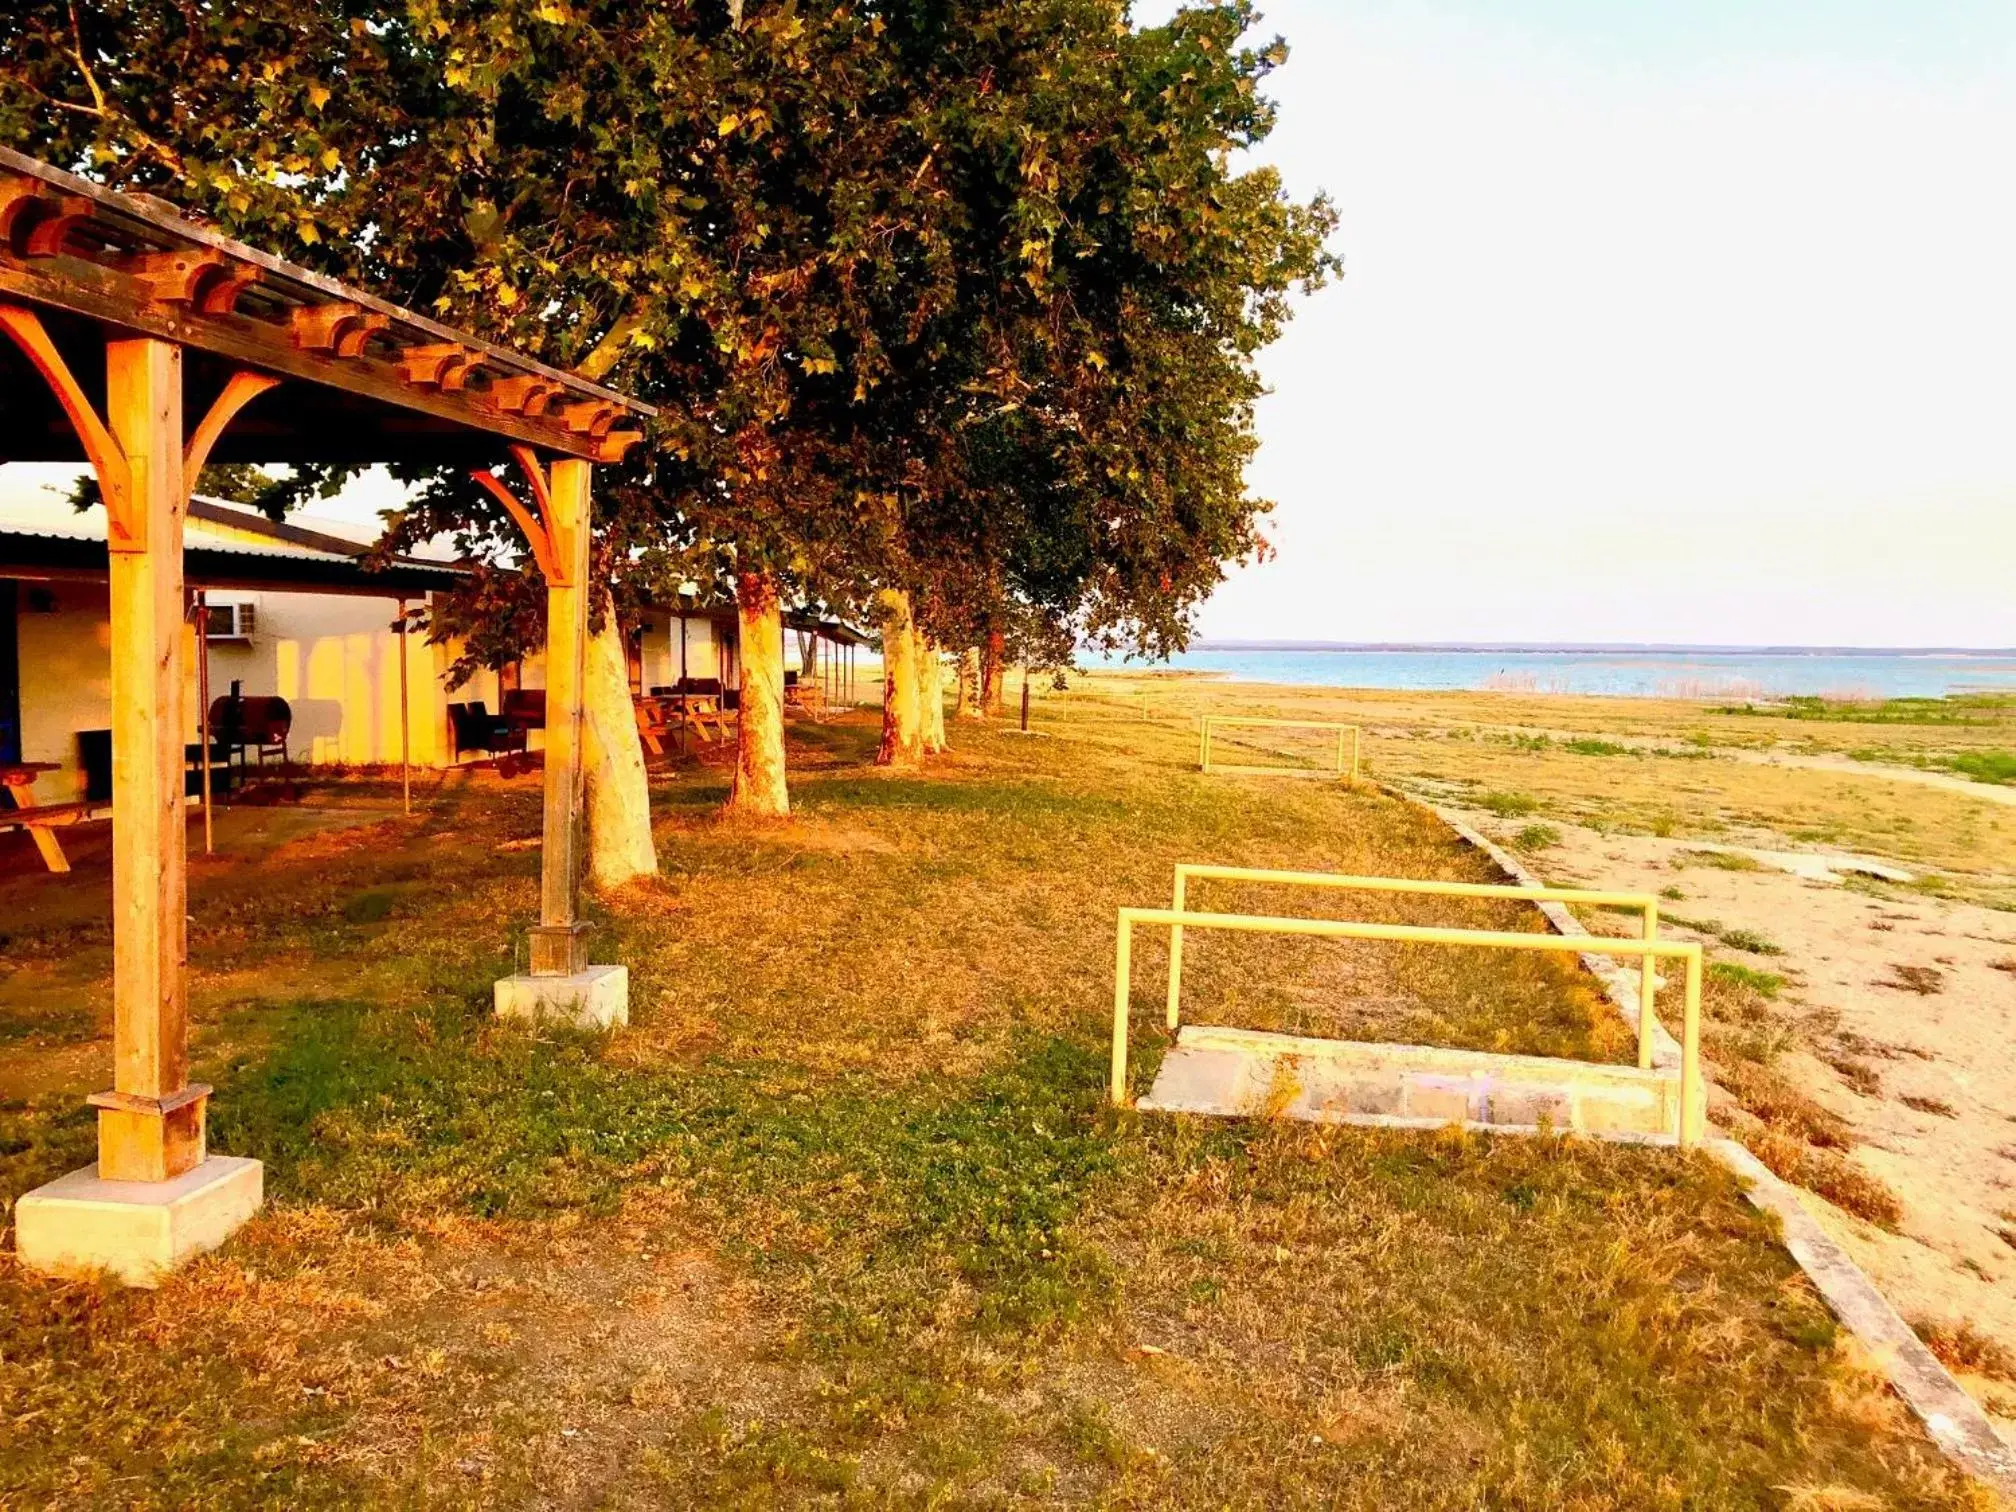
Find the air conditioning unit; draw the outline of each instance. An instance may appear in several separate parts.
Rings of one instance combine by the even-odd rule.
[[[206,639],[211,641],[230,640],[249,640],[254,633],[256,622],[255,606],[250,603],[211,603],[207,607]]]

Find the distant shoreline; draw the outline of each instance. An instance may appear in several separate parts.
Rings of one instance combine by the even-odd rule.
[[[2016,647],[1799,645],[1659,643],[1655,642],[1367,642],[1201,639],[1192,643],[1189,650],[1200,652],[1420,653],[1469,654],[1588,655],[1802,656],[1913,657],[1932,656],[1998,658],[2016,657]]]

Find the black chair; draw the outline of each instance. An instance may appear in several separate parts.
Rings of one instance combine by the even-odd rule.
[[[514,775],[524,762],[526,750],[526,730],[504,718],[491,714],[483,701],[448,704],[456,761],[460,761],[464,752],[479,751],[506,776]]]

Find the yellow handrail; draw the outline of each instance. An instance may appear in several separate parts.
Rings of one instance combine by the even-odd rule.
[[[1641,939],[1656,941],[1659,921],[1658,899],[1652,894],[1570,888],[1373,877],[1181,863],[1175,867],[1172,909],[1180,913],[1186,909],[1187,882],[1192,878],[1442,896],[1503,898],[1536,902],[1550,901],[1637,909],[1642,915]],[[1637,1063],[1642,1070],[1651,1068],[1658,982],[1653,956],[1647,954],[1641,962]],[[1178,1028],[1184,930],[1180,925],[1172,927],[1166,1025],[1172,1033]]]
[[[1323,772],[1287,767],[1213,764],[1211,759],[1212,737],[1215,726],[1278,728],[1332,731],[1336,734],[1335,774],[1346,776],[1345,735],[1350,736],[1349,781],[1355,785],[1360,768],[1360,728],[1355,725],[1324,721],[1307,721],[1241,717],[1207,714],[1202,717],[1200,745],[1200,768],[1203,772],[1256,775],[1327,775]]]
[[[1701,1090],[1699,1062],[1703,951],[1699,943],[1634,940],[1322,920],[1188,912],[1165,909],[1121,908],[1117,917],[1116,968],[1110,1096],[1115,1106],[1125,1106],[1130,1011],[1132,934],[1135,924],[1429,944],[1448,944],[1530,951],[1590,953],[1625,957],[1679,959],[1685,963],[1685,1000],[1681,1049],[1679,1145],[1686,1148],[1698,1144],[1705,1130],[1705,1102]]]

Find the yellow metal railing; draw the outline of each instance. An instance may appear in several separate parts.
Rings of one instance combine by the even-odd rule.
[[[1207,714],[1202,717],[1199,766],[1203,772],[1254,775],[1323,776],[1347,777],[1346,740],[1349,736],[1348,780],[1356,784],[1360,765],[1360,730],[1358,726],[1332,722],[1239,717]],[[1325,770],[1272,766],[1214,764],[1212,760],[1213,732],[1217,726],[1249,728],[1299,729],[1334,732],[1336,739],[1334,774]]]
[[[1588,953],[1645,959],[1678,959],[1685,963],[1685,1001],[1681,1047],[1679,1143],[1683,1148],[1698,1144],[1705,1130],[1705,1102],[1702,1095],[1699,1062],[1703,953],[1699,943],[1617,939],[1306,919],[1188,912],[1162,909],[1121,908],[1118,913],[1110,1096],[1115,1106],[1126,1106],[1132,938],[1135,925],[1465,946],[1526,951]]]
[[[1181,913],[1187,908],[1187,883],[1195,878],[1332,889],[1439,896],[1494,898],[1634,909],[1642,915],[1641,938],[1648,942],[1658,939],[1658,899],[1652,894],[1552,887],[1358,876],[1180,863],[1175,868],[1171,910]],[[1651,1068],[1658,982],[1654,955],[1646,954],[1641,960],[1638,1029],[1638,1066]],[[1166,1025],[1172,1033],[1178,1027],[1182,973],[1183,927],[1172,927]]]

